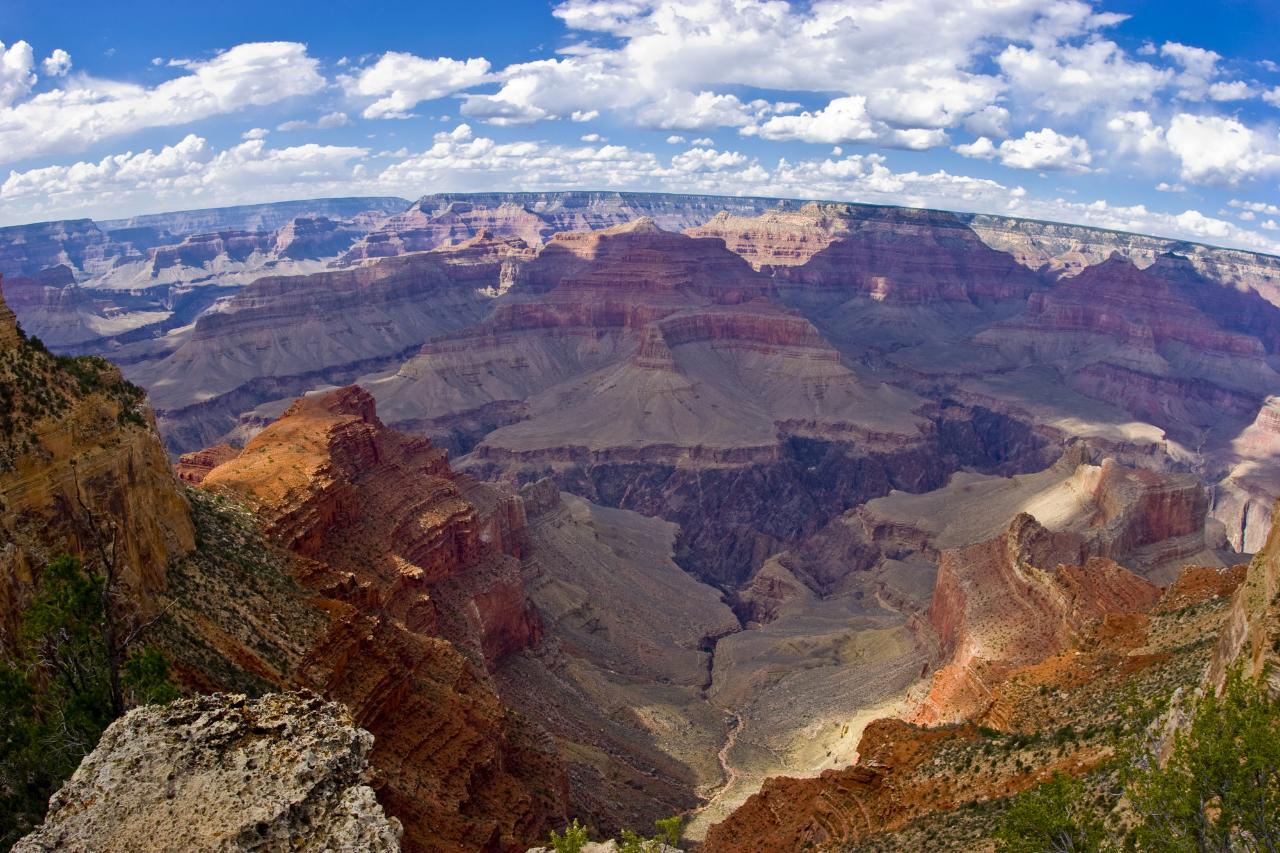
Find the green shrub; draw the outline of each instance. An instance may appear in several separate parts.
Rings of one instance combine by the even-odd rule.
[[[95,747],[103,731],[118,714],[112,687],[112,659],[124,658],[119,680],[130,704],[169,701],[179,695],[168,677],[168,662],[158,650],[148,647],[112,656],[109,648],[103,577],[86,569],[78,558],[63,556],[50,563],[41,574],[39,590],[21,617],[17,648],[0,659],[0,850],[5,850],[42,820],[51,794],[72,774],[83,757]]]
[[[683,817],[678,815],[654,822],[659,832],[654,839],[675,847],[679,844],[683,828]]]
[[[997,852],[1004,853],[1076,853],[1100,850],[1104,832],[1101,822],[1083,802],[1083,790],[1080,782],[1060,772],[1049,781],[1017,798],[1005,812],[995,835]]]
[[[579,824],[578,820],[575,818],[570,826],[565,827],[563,835],[553,830],[550,835],[550,844],[555,853],[579,853],[589,840],[587,829]]]
[[[1188,730],[1176,733],[1171,754],[1164,768],[1149,758],[1129,775],[1127,791],[1139,820],[1133,838],[1138,849],[1189,851],[1280,850],[1280,700],[1269,695],[1264,679],[1246,681],[1237,669],[1228,674],[1222,696],[1208,695],[1200,700]]]

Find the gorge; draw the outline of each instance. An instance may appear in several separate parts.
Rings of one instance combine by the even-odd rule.
[[[708,852],[917,848],[927,836],[966,850],[981,842],[978,811],[1064,771],[1082,777],[1104,765],[1123,690],[1189,691],[1232,661],[1274,658],[1276,537],[1270,526],[1280,481],[1280,258],[1034,220],[830,202],[627,193],[561,192],[338,199],[0,229],[0,389],[13,412],[0,451],[0,623],[10,638],[48,560],[63,552],[92,555],[101,529],[125,553],[122,595],[187,692],[267,696],[302,689],[346,708],[323,731],[354,738],[370,778],[343,770],[342,784],[409,851],[525,851],[576,817],[604,836],[682,814],[688,843]]]

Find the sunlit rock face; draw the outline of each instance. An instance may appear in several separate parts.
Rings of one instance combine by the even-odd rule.
[[[0,393],[3,397],[3,433],[0,437],[0,623],[6,637],[15,638],[19,612],[37,587],[44,565],[62,553],[87,553],[99,538],[115,550],[126,610],[150,615],[165,584],[166,565],[193,548],[194,534],[188,508],[172,475],[143,392],[123,381],[117,368],[100,359],[71,366],[59,361],[21,334],[13,313],[0,298]]]

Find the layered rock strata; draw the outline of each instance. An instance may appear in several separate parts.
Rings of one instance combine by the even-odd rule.
[[[141,390],[123,381],[117,369],[98,357],[59,360],[21,335],[13,314],[0,298],[0,430],[0,623],[7,641],[13,637],[17,614],[33,590],[44,565],[62,553],[80,554],[104,572],[103,554],[112,556],[123,599],[146,613],[164,586],[166,564],[193,548],[194,534],[187,507],[170,472]]]

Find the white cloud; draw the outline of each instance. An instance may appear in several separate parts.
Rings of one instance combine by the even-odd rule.
[[[1115,149],[1121,153],[1133,152],[1145,156],[1165,149],[1165,129],[1156,124],[1149,113],[1145,111],[1131,111],[1114,116],[1107,122],[1106,127],[1115,137]]]
[[[1160,53],[1175,60],[1179,64],[1188,72],[1202,78],[1212,77],[1216,72],[1217,63],[1222,59],[1221,55],[1214,51],[1195,47],[1175,42],[1165,42],[1160,49]]]
[[[1160,49],[1161,55],[1171,59],[1183,69],[1175,78],[1179,96],[1185,99],[1199,101],[1210,95],[1210,82],[1218,73],[1218,64],[1222,57],[1217,52],[1174,42],[1166,42]]]
[[[693,130],[718,127],[741,127],[751,124],[774,110],[774,105],[761,99],[746,104],[734,95],[703,91],[696,93],[673,90],[647,105],[638,115],[639,122],[646,126],[662,129]]]
[[[568,56],[562,59],[551,59],[513,65],[494,75],[503,82],[498,91],[492,94],[470,94],[465,97],[461,110],[463,115],[498,125],[517,125],[564,117],[639,103],[645,95],[601,58]]]
[[[1182,179],[1193,182],[1237,184],[1243,179],[1280,170],[1280,148],[1273,139],[1267,139],[1235,119],[1182,113],[1174,117],[1166,133],[1169,148],[1180,161]]]
[[[1221,239],[1230,235],[1232,230],[1231,223],[1219,219],[1208,217],[1196,210],[1189,210],[1174,217],[1175,222],[1186,232],[1200,238],[1211,239]]]
[[[383,54],[373,65],[363,68],[353,77],[343,78],[348,94],[358,98],[377,98],[363,109],[362,116],[373,119],[400,119],[409,117],[413,108],[421,102],[441,98],[490,80],[490,63],[484,58],[473,58],[463,61],[449,58],[427,59],[406,53],[391,51]]]
[[[883,146],[920,150],[946,144],[948,137],[943,130],[922,128],[900,129],[893,128],[869,115],[866,108],[866,98],[861,95],[833,99],[827,106],[816,112],[805,111],[797,115],[773,116],[759,125],[743,129],[745,133],[776,141],[800,141],[822,144],[854,142],[874,142]]]
[[[692,140],[692,145],[698,147],[708,147],[714,145],[714,140],[709,137],[700,137]]]
[[[867,108],[869,115],[893,125],[911,128],[942,128],[954,126],[964,117],[979,111],[998,108],[991,103],[1002,87],[995,77],[960,73],[953,76],[943,76],[925,79],[911,78],[911,85],[904,87],[888,87],[875,90],[868,97]]]
[[[603,140],[600,134],[596,133],[591,133],[580,136],[580,140],[584,142],[593,143],[599,142]]]
[[[748,161],[746,156],[738,152],[725,151],[721,152],[711,148],[698,147],[676,155],[672,159],[672,167],[683,172],[719,171],[744,164]]]
[[[1083,137],[1063,135],[1049,128],[1038,131],[1028,131],[1020,138],[1004,140],[998,147],[988,138],[982,137],[970,144],[956,146],[955,150],[965,156],[986,159],[998,159],[1002,164],[1011,168],[1030,170],[1073,171],[1088,171],[1093,158],[1087,142]]]
[[[1280,86],[1277,86],[1262,94],[1262,99],[1269,104],[1278,108],[1280,108]]]
[[[269,130],[265,128],[252,128],[242,133],[241,138],[246,140],[263,139],[269,134]]]
[[[144,209],[162,210],[195,203],[226,204],[277,199],[311,193],[344,191],[359,167],[354,163],[368,155],[366,148],[310,145],[270,149],[262,138],[252,138],[216,154],[202,138],[191,133],[179,142],[156,151],[150,149],[105,157],[96,162],[81,161],[67,166],[52,166],[11,173],[0,187],[0,201],[6,210],[21,210],[27,218],[47,212],[63,216],[82,211],[99,215]]]
[[[313,121],[301,120],[291,120],[279,124],[276,129],[280,131],[291,131],[315,129],[331,129],[350,125],[350,120],[345,112],[336,111],[322,115]]]
[[[34,72],[34,53],[30,44],[21,40],[14,43],[6,49],[4,43],[0,41],[0,107],[5,107],[28,94],[36,82],[37,78]]]
[[[686,140],[684,136],[672,134],[665,139],[668,144],[679,144],[685,142]]]
[[[52,51],[50,55],[42,61],[42,68],[45,74],[52,77],[56,77],[65,76],[70,70],[72,66],[72,61],[70,55],[66,50],[59,48]]]
[[[1254,92],[1251,86],[1243,81],[1224,82],[1216,82],[1208,87],[1208,97],[1215,101],[1229,101],[1242,100],[1252,97]]]
[[[1233,198],[1228,202],[1228,206],[1234,208],[1241,209],[1255,213],[1261,213],[1269,215],[1280,215],[1280,207],[1272,203],[1247,201]]]
[[[1075,86],[1074,101],[1089,101],[1091,90],[1104,89],[1110,99],[1120,77],[1133,98],[1150,92],[1154,78],[1171,73],[1128,60],[1114,44],[1091,37],[1098,30],[1123,20],[1124,16],[1097,12],[1084,0],[1002,0],[975,4],[969,0],[899,0],[871,3],[831,0],[791,4],[776,0],[565,0],[553,12],[583,38],[560,51],[558,58],[514,64],[495,74],[502,84],[497,92],[467,94],[462,110],[464,116],[493,124],[512,125],[562,118],[592,111],[615,111],[643,126],[686,129],[724,127],[755,128],[765,138],[862,141],[918,149],[947,143],[946,130],[966,122],[971,132],[995,138],[1008,136],[1009,111],[996,103],[1008,83],[998,75],[974,72],[989,60],[992,48],[1030,43],[1030,51],[1050,51],[1067,64],[1059,71]],[[771,121],[800,107],[747,101],[726,87],[823,92],[832,102],[827,108],[787,121]],[[1060,41],[1090,37],[1084,46],[1060,45]],[[929,21],[929,38],[921,38],[920,21]]]
[[[992,105],[984,108],[967,117],[964,121],[964,128],[975,135],[997,138],[1003,138],[1009,135],[1008,127],[1011,116],[1009,110],[1003,107]]]
[[[346,113],[339,111],[335,111],[320,116],[316,121],[316,129],[331,129],[348,125],[350,122]]]
[[[150,88],[76,75],[68,78],[65,87],[42,93],[22,103],[0,109],[0,161],[13,162],[35,155],[77,150],[104,139],[148,128],[178,125],[255,106],[262,106],[319,90],[324,85],[316,60],[308,56],[304,45],[289,42],[243,43],[207,60],[186,62],[183,75]]]
[[[999,150],[990,138],[983,136],[970,143],[956,145],[954,150],[966,157],[982,159],[995,159],[999,154]]]
[[[599,110],[575,110],[570,115],[570,119],[574,122],[579,123],[583,123],[592,121],[599,117]]]
[[[1145,62],[1133,61],[1112,41],[1095,38],[1079,46],[1065,44],[1027,48],[1011,45],[998,54],[996,61],[1021,97],[1043,112],[1061,115],[1076,115],[1100,104],[1116,108],[1136,102],[1151,100],[1157,90],[1172,78],[1172,72]]]

